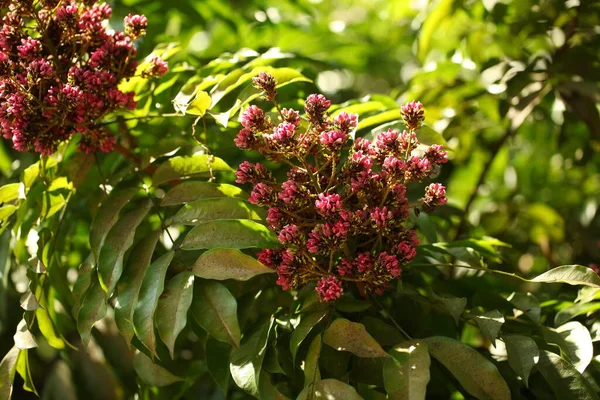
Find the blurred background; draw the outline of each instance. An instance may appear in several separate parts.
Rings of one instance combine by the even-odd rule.
[[[212,0],[198,1],[176,0],[126,0],[112,2],[114,29],[122,29],[122,18],[130,13],[146,14],[149,21],[148,35],[139,43],[140,54],[147,54],[159,43],[179,42],[182,50],[169,61],[181,71],[199,68],[227,52],[235,53],[244,48],[275,54],[294,54],[295,66],[315,81],[317,88],[335,103],[379,94],[389,96],[398,103],[417,99],[425,105],[427,123],[448,141],[451,161],[444,169],[439,180],[448,186],[449,206],[420,224],[423,230],[436,226],[435,239],[449,241],[467,237],[493,236],[510,245],[504,252],[505,260],[498,268],[524,275],[534,275],[561,264],[579,264],[597,268],[600,263],[600,85],[600,1],[590,0],[411,0],[403,1],[369,0]],[[9,277],[3,260],[8,259],[8,243],[4,240],[0,249],[0,297],[0,355],[12,346],[12,335],[22,312],[18,307],[18,294],[7,289]],[[0,184],[14,181],[26,166],[36,160],[33,155],[14,152],[4,140],[0,144]],[[115,379],[92,370],[80,370],[87,379]],[[90,398],[111,398],[100,390],[89,390]],[[40,366],[38,380],[55,373]],[[59,398],[60,391],[48,391],[43,398]],[[86,225],[78,229],[85,245]],[[156,131],[170,125],[162,124],[147,128]],[[132,370],[118,372],[120,376],[131,376]],[[68,384],[55,377],[57,387]],[[90,387],[102,388],[101,382]],[[226,138],[233,139],[234,130]]]

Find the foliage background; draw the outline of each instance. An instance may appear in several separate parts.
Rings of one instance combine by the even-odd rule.
[[[295,56],[281,59],[277,64],[296,68],[316,83],[291,85],[282,90],[287,99],[296,99],[320,89],[336,103],[371,95],[387,95],[398,103],[416,99],[425,105],[428,124],[444,135],[452,151],[440,178],[448,187],[449,205],[430,217],[417,221],[428,242],[448,242],[462,238],[492,236],[511,246],[502,250],[503,259],[492,260],[492,267],[525,276],[534,276],[560,264],[600,264],[600,115],[598,111],[600,64],[600,3],[596,1],[489,0],[389,1],[382,0],[312,1],[182,1],[131,0],[113,2],[115,29],[129,12],[146,14],[150,22],[149,33],[140,44],[140,54],[150,53],[158,43],[179,42],[182,49],[169,60],[174,69],[164,80],[172,83],[146,107],[149,112],[172,112],[171,100],[190,76],[223,54],[247,48],[260,52],[290,53]],[[32,379],[45,398],[65,398],[62,385],[73,386],[73,393],[96,399],[127,396],[136,391],[136,376],[114,326],[102,325],[94,337],[99,345],[86,353],[72,351],[68,357],[40,341],[39,351],[31,352]],[[467,298],[471,307],[493,303],[514,291],[534,293],[541,305],[543,321],[550,323],[557,311],[573,304],[577,291],[484,276],[475,277],[460,270],[453,275],[445,269],[429,284],[437,291]],[[101,193],[99,169],[93,166],[68,205],[72,209],[62,228],[60,257],[71,283],[88,252],[88,230]],[[27,284],[19,255],[9,254],[16,244],[7,232],[0,240],[0,355],[12,348],[14,331],[22,315],[19,299]],[[176,148],[182,140],[190,144],[193,118],[167,118],[131,125],[132,143],[150,150]],[[213,123],[207,127],[206,146],[233,166],[248,157],[231,145],[237,129],[224,129]],[[13,183],[38,158],[11,150],[8,142],[0,142],[0,184]],[[418,322],[396,309],[396,316],[406,330],[421,336],[453,331],[452,320],[440,319],[442,326],[433,326],[435,313]],[[103,174],[110,175],[124,169],[129,162],[118,154],[97,156]],[[206,398],[223,398],[207,375],[198,381],[193,390]],[[463,341],[477,347],[490,347],[466,323],[459,333]],[[594,297],[587,316],[578,317],[596,337]],[[74,365],[72,382],[65,382],[60,370]],[[34,395],[23,391],[17,377],[15,398],[28,398]],[[75,344],[79,336],[73,330],[66,339]],[[593,360],[588,374],[596,374],[597,359]],[[232,175],[224,175],[219,182],[233,182]],[[491,291],[499,296],[485,296]]]

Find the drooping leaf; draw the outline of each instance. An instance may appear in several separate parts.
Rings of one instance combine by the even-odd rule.
[[[467,301],[466,297],[459,298],[449,295],[439,295],[432,293],[433,298],[438,301],[444,305],[448,312],[454,319],[457,325],[458,325],[461,316],[464,311]]]
[[[39,397],[39,395],[36,389],[32,378],[31,373],[29,362],[28,350],[22,350],[19,354],[16,369],[19,374],[24,382],[23,389],[34,394]]]
[[[196,200],[204,198],[229,197],[239,198],[244,200],[248,198],[248,194],[236,186],[225,184],[220,184],[198,181],[187,181],[179,184],[169,191],[161,201],[161,206],[169,206],[189,203]]]
[[[226,287],[219,283],[214,281],[197,281],[194,287],[194,291],[192,305],[192,313],[196,322],[213,337],[222,342],[228,343],[239,349],[241,334],[237,314],[237,303],[235,298]]]
[[[211,98],[209,94],[205,91],[198,91],[195,96],[195,98],[188,106],[185,113],[192,115],[199,116],[204,116],[207,111],[211,105]]]
[[[467,392],[477,398],[483,399],[500,400],[510,400],[511,396],[509,388],[496,366],[482,355],[472,348],[456,340],[447,337],[439,336],[434,336],[422,340],[428,345],[430,355],[434,357],[447,368]]]
[[[322,344],[322,340],[321,333],[314,338],[309,347],[306,357],[304,361],[304,387],[307,387],[315,382],[321,380],[321,376],[319,368],[319,362],[321,351]]]
[[[100,252],[100,248],[109,232],[118,219],[119,213],[124,206],[130,201],[137,192],[139,188],[133,187],[118,189],[113,190],[104,201],[98,210],[90,228],[90,246],[96,260],[97,260]]]
[[[156,356],[156,339],[154,331],[154,318],[160,295],[163,291],[166,272],[174,256],[174,252],[171,251],[163,255],[151,264],[143,278],[138,297],[138,301],[133,314],[133,325],[135,334],[154,356]]]
[[[426,343],[417,340],[401,342],[388,352],[393,357],[385,360],[383,373],[385,389],[388,394],[388,398],[396,400],[414,400],[425,399],[427,385],[430,379],[430,374],[429,370],[431,362]]]
[[[193,271],[196,276],[206,279],[223,280],[232,279],[240,281],[245,281],[257,275],[268,273],[274,273],[275,271],[267,267],[253,258],[236,249],[222,249],[216,248],[205,252],[197,259],[193,266]]]
[[[507,335],[503,337],[506,347],[508,358],[508,363],[515,373],[522,378],[526,386],[528,386],[529,376],[532,369],[539,361],[539,350],[535,341],[529,337],[521,335]]]
[[[79,311],[83,298],[85,295],[92,282],[92,274],[97,275],[94,266],[94,256],[91,252],[84,262],[79,266],[78,275],[72,290],[74,302],[72,313],[73,317],[77,320]]]
[[[10,205],[4,205],[0,207],[0,221],[6,220],[18,210],[18,207],[14,205],[8,204]]]
[[[524,312],[524,315],[528,316],[533,322],[538,323],[540,322],[541,310],[540,304],[536,297],[529,293],[525,293],[515,292],[510,295],[507,299],[511,303],[520,310]]]
[[[49,345],[56,349],[60,350],[65,348],[65,341],[57,330],[48,310],[48,304],[42,301],[42,307],[35,310],[35,313],[38,327],[43,336],[45,337]]]
[[[215,172],[220,171],[232,171],[232,169],[223,159],[210,155],[203,154],[192,156],[180,156],[174,157],[166,161],[158,167],[152,178],[154,185],[159,185],[166,182],[184,177],[189,177],[207,174],[211,171]]]
[[[230,380],[229,361],[229,355],[231,351],[231,346],[228,344],[217,340],[212,337],[209,337],[206,342],[205,350],[207,367],[210,374],[226,396],[227,394]]]
[[[88,345],[91,335],[91,331],[96,322],[103,318],[106,314],[107,310],[107,296],[100,284],[96,273],[91,273],[91,282],[88,289],[83,297],[81,301],[81,305],[77,314],[77,328],[81,336],[84,347]]]
[[[185,250],[193,250],[223,248],[233,248],[237,249],[274,247],[278,244],[276,236],[265,226],[250,220],[216,220],[202,223],[196,226],[188,233],[183,242],[181,248]]]
[[[1,187],[0,188],[0,204],[9,202],[14,200],[18,198],[19,192],[20,183],[11,183],[13,184],[8,184]]]
[[[291,400],[281,393],[272,383],[271,379],[271,375],[263,369],[260,373],[259,382],[259,390],[260,398],[266,400]]]
[[[163,387],[183,380],[162,367],[156,364],[142,352],[137,352],[135,356],[134,355],[133,365],[137,374],[143,382],[150,386]]]
[[[241,345],[239,349],[234,349],[231,355],[230,372],[236,384],[244,390],[255,397],[259,397],[259,381],[263,362],[267,347],[269,334],[274,322],[274,318],[271,318],[269,322],[262,324],[261,328],[252,335]]]
[[[493,310],[485,313],[471,313],[470,316],[474,319],[478,326],[481,332],[490,342],[495,343],[495,339],[497,338],[502,326],[505,321],[504,317],[501,312],[497,310]]]
[[[13,346],[4,357],[0,363],[0,398],[5,399],[10,399],[12,393],[14,377],[16,372],[16,366],[20,351],[16,346]]]
[[[125,253],[133,244],[136,229],[143,220],[150,209],[152,202],[149,200],[144,204],[122,216],[111,229],[104,241],[99,254],[97,268],[99,279],[103,289],[111,296],[122,274]]]
[[[311,313],[303,314],[302,313],[300,322],[293,331],[291,336],[290,343],[290,350],[292,355],[292,359],[295,361],[297,352],[299,348],[303,341],[315,326],[327,315],[328,311],[326,310],[322,310]]]
[[[215,220],[230,219],[242,219],[255,220],[259,221],[263,219],[264,212],[261,208],[241,199],[225,197],[219,198],[207,198],[194,201],[183,206],[173,217],[172,224],[177,225],[197,225],[203,222]]]
[[[578,316],[593,313],[600,310],[600,302],[593,302],[589,303],[577,303],[562,309],[555,314],[554,322],[555,326],[559,326],[565,323]]]
[[[336,399],[353,400],[363,400],[363,399],[352,386],[335,379],[325,379],[317,382],[303,390],[297,398],[297,400],[321,399],[324,400]]]
[[[578,321],[571,321],[555,329],[546,327],[542,327],[542,332],[546,341],[557,344],[561,347],[562,351],[566,354],[569,360],[575,367],[578,371],[582,373],[590,363],[593,357],[593,343],[588,329]]]
[[[194,277],[191,272],[184,271],[173,277],[168,283],[159,300],[155,318],[158,332],[161,339],[167,346],[170,352],[172,360],[174,358],[174,352],[175,342],[178,336],[185,327],[187,323],[187,314],[192,302]]]
[[[600,278],[592,269],[579,265],[566,265],[564,266],[556,267],[532,279],[533,282],[556,283],[566,283],[570,285],[581,285],[600,288]]]
[[[21,308],[22,308],[27,311],[33,311],[41,307],[41,306],[33,293],[29,290],[21,296],[21,302],[20,300]]]
[[[364,325],[352,322],[346,319],[338,318],[328,327],[323,336],[323,342],[339,351],[348,351],[360,357],[368,358],[385,357],[390,357],[365,329]]]
[[[546,350],[542,350],[539,356],[538,369],[558,399],[598,400],[599,397],[578,370],[570,363],[559,356]]]
[[[38,347],[38,345],[34,337],[29,330],[25,319],[22,319],[19,323],[17,327],[15,335],[13,337],[15,345],[18,349],[25,350]]]
[[[115,322],[121,334],[129,345],[135,334],[133,326],[133,316],[144,277],[150,265],[153,253],[162,231],[156,231],[143,238],[132,250],[128,263],[118,284],[118,296],[115,305]]]

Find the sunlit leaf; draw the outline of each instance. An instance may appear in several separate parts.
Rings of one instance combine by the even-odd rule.
[[[557,355],[543,349],[540,353],[537,368],[545,379],[558,399],[567,399],[596,400],[599,398],[595,391],[577,369],[571,364]]]
[[[174,256],[174,252],[167,252],[151,264],[148,268],[143,278],[138,297],[138,301],[133,314],[133,326],[136,335],[152,354],[156,356],[156,339],[154,331],[154,318],[160,295],[163,291],[164,287],[166,272]]]
[[[579,265],[566,265],[551,269],[545,273],[534,278],[530,281],[536,282],[553,283],[566,283],[570,285],[583,285],[593,287],[600,288],[600,277],[592,269]]]
[[[128,263],[118,284],[118,295],[115,305],[115,321],[118,328],[128,344],[135,335],[133,327],[133,315],[144,277],[150,265],[155,248],[161,233],[160,231],[155,231],[140,241],[132,250]]]
[[[16,346],[10,349],[4,357],[0,363],[0,397],[4,399],[10,399],[12,394],[13,386],[13,382],[16,371],[16,366],[20,351]]]
[[[507,299],[511,303],[520,310],[524,312],[524,315],[528,316],[533,322],[538,323],[540,322],[541,309],[539,301],[530,293],[525,293],[515,292],[510,295]]]
[[[290,350],[292,355],[292,359],[295,360],[297,352],[299,348],[303,341],[311,331],[327,314],[327,310],[323,310],[312,313],[302,314],[300,322],[293,331],[291,336],[290,343]]]
[[[510,390],[495,365],[474,349],[456,340],[447,337],[439,336],[434,336],[422,340],[428,345],[430,355],[434,357],[448,369],[466,391],[474,397],[495,400],[511,400]]]
[[[545,339],[549,342],[558,344],[571,362],[579,372],[583,373],[592,360],[594,351],[591,336],[588,329],[578,321],[571,321],[554,329],[546,327],[542,327],[542,332]]]
[[[19,354],[16,369],[19,374],[24,382],[23,389],[34,394],[39,397],[39,395],[35,387],[31,374],[28,350],[22,350]]]
[[[136,230],[150,209],[152,204],[149,199],[146,203],[129,212],[121,217],[110,230],[104,241],[99,253],[97,268],[100,283],[105,291],[110,295],[114,290],[122,274],[125,252],[132,246],[134,239]]]
[[[186,182],[183,182],[176,186],[167,193],[161,202],[161,206],[168,206],[189,203],[196,200],[204,198],[229,197],[233,197],[240,198],[245,200],[249,197],[247,193],[235,186],[227,184],[220,184],[198,181],[190,181]]]
[[[208,332],[211,336],[220,341],[228,343],[239,349],[241,336],[237,313],[237,303],[235,297],[228,291],[226,287],[219,283],[214,281],[197,281],[195,285],[191,310],[194,318],[200,326]]]
[[[275,247],[278,243],[276,236],[265,226],[250,220],[217,220],[201,223],[194,227],[187,235],[182,243],[181,248],[185,250],[192,250],[222,248],[233,248],[237,249]]]
[[[360,357],[368,358],[385,357],[390,357],[365,329],[364,325],[352,322],[346,319],[338,318],[328,327],[323,336],[323,342],[339,351],[348,351]]]
[[[363,399],[352,386],[335,379],[325,379],[317,382],[303,390],[297,398],[297,400],[321,399],[326,400],[333,399],[356,400],[363,400]]]
[[[8,184],[1,187],[0,188],[0,204],[9,202],[14,200],[18,198],[19,192],[20,183],[11,183],[13,184]]]
[[[256,220],[261,221],[264,217],[264,210],[244,200],[235,198],[222,197],[220,198],[207,198],[194,201],[183,206],[174,216],[172,220],[172,224],[191,225],[197,225],[203,222],[222,219],[243,219]]]
[[[493,343],[495,343],[495,339],[497,338],[502,326],[505,321],[504,317],[501,312],[497,310],[493,310],[485,313],[471,313],[470,316],[474,319],[478,326],[482,334],[489,340]]]
[[[154,185],[159,185],[179,178],[197,176],[210,173],[210,171],[216,172],[225,171],[232,171],[232,169],[223,159],[210,155],[203,154],[192,156],[180,156],[174,157],[166,161],[159,166],[154,174],[152,179]]]
[[[34,337],[31,332],[30,332],[25,319],[22,319],[19,323],[17,327],[15,335],[13,337],[15,345],[18,349],[25,350],[38,347],[38,345]]]
[[[175,359],[174,354],[175,342],[178,336],[185,327],[187,323],[187,314],[192,302],[194,277],[191,272],[181,272],[170,280],[167,284],[164,291],[161,295],[159,300],[155,318],[157,330],[162,341],[166,344],[169,349],[172,359]]]
[[[386,392],[388,393],[388,398],[396,400],[414,400],[425,399],[427,385],[430,379],[430,374],[429,370],[431,362],[426,343],[416,340],[412,340],[398,344],[388,352],[393,357],[386,360],[384,366],[383,374]]]
[[[217,249],[205,251],[196,261],[193,266],[193,271],[196,276],[206,279],[224,280],[229,279],[244,281],[261,274],[270,273],[274,273],[275,271],[265,266],[252,257],[249,256],[236,249]]]

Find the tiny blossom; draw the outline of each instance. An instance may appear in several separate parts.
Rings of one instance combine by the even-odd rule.
[[[321,215],[326,216],[330,215],[341,209],[342,205],[341,201],[341,197],[337,194],[326,194],[322,193],[318,195],[318,200],[316,200],[315,205]]]
[[[405,104],[401,106],[401,112],[405,123],[408,128],[412,131],[417,130],[424,119],[424,113],[422,104],[420,102],[412,101],[412,102]]]
[[[316,290],[319,294],[322,300],[326,302],[330,302],[335,300],[342,296],[343,292],[342,282],[334,276],[330,275],[321,279],[317,284]]]
[[[425,195],[422,199],[423,203],[423,211],[428,212],[432,212],[438,206],[443,205],[447,203],[446,192],[446,188],[442,185],[438,183],[432,183],[426,188]]]
[[[150,66],[143,71],[142,74],[143,77],[161,77],[165,75],[168,71],[168,63],[159,57],[153,57],[150,62]]]
[[[336,127],[342,132],[348,134],[356,129],[358,124],[358,114],[349,114],[345,112],[341,112],[339,115],[334,118],[334,122]]]
[[[148,21],[146,17],[142,15],[134,15],[130,14],[124,18],[125,29],[125,33],[134,39],[138,39],[146,34],[146,30],[148,26]]]
[[[260,72],[258,76],[253,78],[252,79],[254,87],[262,91],[264,96],[265,100],[270,101],[274,100],[277,94],[276,86],[276,82],[273,76],[269,74],[264,72]]]
[[[409,225],[410,210],[429,211],[445,202],[445,188],[438,184],[428,185],[423,198],[411,205],[407,197],[407,186],[430,179],[439,172],[439,166],[448,160],[441,146],[432,145],[422,156],[413,155],[413,151],[420,145],[417,131],[423,120],[421,104],[413,103],[401,107],[407,130],[400,133],[391,129],[378,134],[374,142],[359,137],[349,145],[351,133],[356,130],[358,117],[342,112],[333,119],[328,112],[331,102],[322,95],[314,94],[306,99],[304,116],[291,109],[281,109],[273,97],[274,108],[280,110],[279,125],[273,125],[264,111],[252,105],[241,116],[242,127],[234,142],[244,150],[256,150],[272,161],[288,163],[287,180],[281,183],[262,165],[243,162],[236,173],[237,183],[252,184],[250,202],[268,207],[266,222],[279,239],[280,246],[277,250],[261,251],[258,256],[260,261],[278,272],[277,284],[285,290],[297,288],[311,281],[316,282],[316,289],[322,301],[334,301],[343,295],[343,289],[354,289],[362,296],[383,293],[391,281],[401,277],[403,267],[414,260],[419,242],[416,233]],[[277,86],[267,75],[261,75],[253,82],[268,97],[269,87]],[[15,99],[15,108],[26,99]]]

